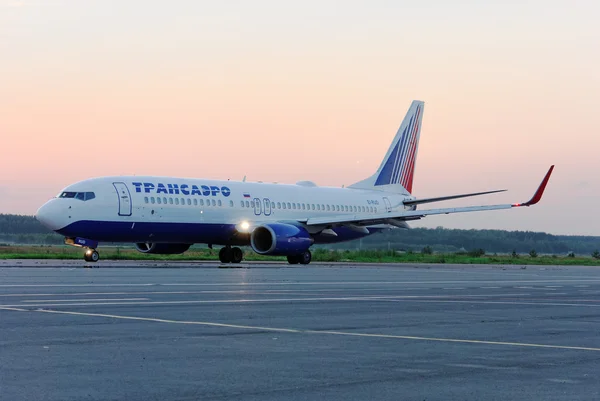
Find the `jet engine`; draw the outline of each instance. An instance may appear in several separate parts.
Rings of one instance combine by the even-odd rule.
[[[306,229],[292,224],[278,223],[260,225],[254,229],[251,235],[251,245],[254,251],[259,254],[272,255],[296,255],[307,251],[314,241]]]

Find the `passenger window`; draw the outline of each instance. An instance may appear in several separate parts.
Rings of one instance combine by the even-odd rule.
[[[212,206],[216,206],[216,203],[214,199],[212,201]]]
[[[319,210],[320,212],[321,209],[319,204],[317,204],[317,210]]]
[[[175,198],[175,205],[179,205],[179,198]]]
[[[152,197],[149,199],[151,200],[151,204],[155,204],[155,199],[156,198]]]
[[[249,202],[250,201],[245,201],[245,205],[247,209],[248,208],[250,207]]]
[[[185,205],[185,199],[183,198],[181,198],[181,205]]]
[[[147,204],[149,201],[148,197],[144,197],[144,202]]]
[[[251,202],[250,204],[253,209],[255,206],[255,201],[251,201]]]
[[[163,203],[165,204],[169,203],[168,202],[166,197],[163,197]]]
[[[286,209],[286,203],[284,203],[286,202],[282,203],[283,207],[283,209]]]
[[[218,200],[218,206],[221,207],[222,205],[222,201],[220,200]]]
[[[277,202],[277,209],[281,209],[281,203],[279,202]]]
[[[271,202],[271,208],[274,209],[275,209],[275,203],[273,202]]]
[[[204,206],[204,201],[205,200],[201,199],[199,201],[200,206]]]
[[[287,205],[288,209],[291,209],[291,206],[289,202],[287,202]]]
[[[315,210],[315,206],[316,205],[312,204],[311,205],[312,210]]]
[[[234,207],[234,203],[231,199],[230,202],[230,207]]]
[[[197,206],[198,204],[198,203],[197,199],[194,199],[193,202],[194,206]]]
[[[175,203],[173,202],[173,198],[169,198],[169,204],[173,205],[171,204]]]
[[[188,198],[187,201],[188,206],[191,206],[191,199]]]
[[[160,197],[156,197],[158,198],[156,199],[158,204],[161,204],[162,203],[162,199]]]
[[[241,204],[242,209],[244,206],[244,202],[242,199]]]
[[[296,203],[292,203],[292,207],[295,211],[296,207]]]
[[[326,207],[327,211],[330,211],[330,207],[328,204]]]

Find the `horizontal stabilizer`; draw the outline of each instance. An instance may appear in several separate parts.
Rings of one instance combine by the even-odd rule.
[[[504,189],[502,190],[496,190],[483,192],[464,194],[445,196],[441,197],[427,198],[418,199],[406,201],[402,202],[407,206],[429,203],[444,201],[461,198],[477,196],[495,193],[503,192],[507,191]]]
[[[405,221],[416,220],[430,215],[434,215],[458,213],[495,210],[510,209],[515,207],[530,206],[538,203],[541,199],[554,167],[554,165],[549,169],[544,178],[531,199],[524,203],[460,207],[422,210],[418,210],[404,211],[406,210],[382,212],[375,214],[355,214],[313,217],[300,221],[307,226],[332,226],[341,225],[348,226],[352,225],[357,226],[379,224],[389,224],[396,225],[401,221]],[[457,195],[440,198],[431,198],[438,200],[454,199],[458,197],[470,196],[474,196],[487,193],[500,192],[500,191],[487,192],[461,195]]]

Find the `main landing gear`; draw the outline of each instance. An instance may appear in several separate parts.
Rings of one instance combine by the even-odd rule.
[[[99,259],[99,254],[95,249],[91,249],[91,247],[89,250],[88,248],[84,254],[84,260],[87,262],[97,262]]]
[[[301,264],[306,265],[310,263],[312,259],[312,255],[310,251],[308,250],[300,254],[292,255],[288,255],[287,258],[289,264]]]
[[[243,253],[241,249],[237,247],[226,246],[219,251],[219,259],[221,263],[240,263],[243,259]]]

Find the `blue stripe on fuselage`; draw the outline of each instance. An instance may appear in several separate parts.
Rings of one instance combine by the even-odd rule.
[[[154,222],[135,222],[97,221],[83,220],[72,223],[56,232],[67,237],[79,237],[91,239],[102,242],[125,242],[129,243],[144,242],[179,243],[199,243],[223,245],[227,244],[234,245],[250,245],[249,235],[237,234],[234,224],[180,223]],[[364,237],[365,234],[343,227],[335,227],[334,230],[338,236],[315,236],[315,243],[334,243],[347,241]]]

